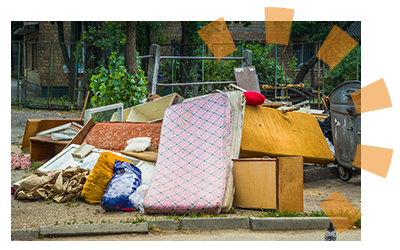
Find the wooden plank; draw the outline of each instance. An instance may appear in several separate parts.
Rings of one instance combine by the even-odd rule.
[[[249,66],[251,67],[246,67],[234,68],[235,76],[236,80],[236,84],[240,87],[248,91],[253,91],[261,93],[260,92],[260,88],[257,79],[256,73],[255,66]]]
[[[302,212],[304,208],[303,201],[303,157],[277,157],[277,191],[278,207],[279,211],[289,210],[292,211]]]
[[[154,152],[140,152],[124,151],[120,151],[121,154],[124,154],[136,158],[147,161],[152,162],[156,162],[157,160],[158,153]]]
[[[84,120],[78,119],[42,119],[39,125],[38,131],[36,132],[41,132],[55,127],[63,125],[67,123],[75,122],[81,125],[85,124],[84,123]]]
[[[38,130],[39,125],[41,120],[39,119],[28,119],[26,125],[23,139],[21,147],[21,150],[25,148],[29,148],[29,138],[35,136]]]
[[[69,140],[53,140],[51,137],[51,135],[40,135],[42,136],[38,136],[32,137],[31,136],[30,141],[35,141],[48,143],[53,144],[58,144],[67,145],[69,142]]]
[[[65,147],[66,148],[72,144],[74,144],[81,145],[84,141],[84,140],[89,132],[95,124],[92,119],[90,119],[79,132]]]

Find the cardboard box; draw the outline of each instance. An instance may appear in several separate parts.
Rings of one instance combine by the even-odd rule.
[[[233,159],[234,182],[235,186],[234,207],[257,209],[274,209],[278,208],[279,211],[289,210],[298,212],[303,211],[303,157],[281,157],[277,158],[251,158]]]

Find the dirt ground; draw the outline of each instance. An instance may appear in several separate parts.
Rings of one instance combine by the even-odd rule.
[[[55,111],[33,110],[25,110],[11,109],[11,145],[19,146],[22,142],[27,120],[30,119],[50,119],[71,118],[80,118],[81,114],[80,112]]]
[[[118,211],[105,211],[98,205],[92,205],[83,201],[72,203],[59,203],[53,202],[49,204],[42,200],[31,201],[25,200],[15,200],[11,195],[11,230],[20,229],[36,229],[40,226],[47,225],[73,223],[73,222],[81,224],[85,223],[118,222],[136,218],[136,216],[148,219],[166,219],[171,218],[166,216],[154,216],[144,215],[136,211],[132,212]],[[350,181],[346,182],[339,179],[323,180],[304,184],[304,212],[318,211],[322,208],[318,205],[336,190],[358,209],[361,210],[361,175],[355,175]],[[80,118],[80,113],[45,111],[39,111],[11,110],[11,144],[15,146],[21,143],[27,119],[44,118]],[[231,214],[222,214],[222,216],[236,217],[252,215],[259,212],[258,210],[252,210],[235,208],[235,213]],[[30,175],[26,170],[13,170],[11,173],[11,185],[15,182],[20,180]]]
[[[162,215],[154,216],[146,215],[136,211],[131,212],[119,211],[106,211],[99,205],[93,205],[82,201],[74,203],[59,203],[53,202],[49,204],[42,200],[31,201],[27,200],[17,200],[11,197],[11,229],[37,229],[39,226],[72,223],[75,221],[79,224],[109,222],[117,223],[121,221],[131,220],[141,216],[147,220],[170,219],[172,218]],[[318,211],[322,208],[318,205],[336,190],[358,209],[361,210],[361,178],[359,174],[346,183],[340,179],[324,180],[304,184],[304,212]],[[235,213],[221,214],[221,216],[234,217],[242,217],[253,216],[261,211],[255,210],[235,208]],[[26,175],[25,171],[12,171],[11,177],[12,183]]]

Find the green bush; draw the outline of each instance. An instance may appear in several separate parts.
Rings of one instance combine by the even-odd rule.
[[[356,80],[356,76],[357,72],[356,68],[357,66],[357,47],[355,47],[341,62],[332,69],[328,70],[324,75],[325,85],[326,85],[324,95],[328,95],[335,87],[344,82],[352,80]],[[359,47],[359,55],[358,74],[359,74],[358,78],[361,82],[361,47]]]
[[[252,51],[252,65],[255,66],[259,81],[270,83],[275,83],[275,58],[269,58],[271,52],[273,54],[274,45],[263,45],[254,43],[246,44],[246,49]],[[216,81],[235,81],[234,68],[236,67],[240,67],[242,62],[237,60],[233,61],[229,61],[221,60],[219,61],[214,61],[214,68],[212,68],[212,61],[206,61],[205,66],[205,80]],[[280,84],[286,83],[289,84],[292,82],[292,79],[284,76],[284,71],[282,66],[278,64],[277,69],[277,83]],[[238,47],[237,51],[228,56],[242,57],[242,51]],[[288,62],[289,67],[293,62]],[[212,70],[215,73],[212,76]],[[294,56],[293,60],[297,60]],[[243,45],[237,46],[239,47]]]
[[[90,87],[94,95],[91,101],[92,107],[98,107],[118,103],[123,103],[125,107],[130,107],[139,104],[141,100],[145,98],[147,94],[146,86],[147,79],[143,71],[140,66],[140,60],[137,52],[137,72],[135,76],[128,73],[125,66],[125,58],[122,56],[117,56],[116,52],[113,51],[109,59],[108,71],[103,67],[101,67],[97,75],[92,75],[91,80]]]

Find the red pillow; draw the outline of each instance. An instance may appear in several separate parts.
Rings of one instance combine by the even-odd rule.
[[[264,103],[265,101],[265,97],[261,94],[257,92],[249,91],[245,92],[243,92],[246,98],[246,104],[253,105],[260,105]]]

